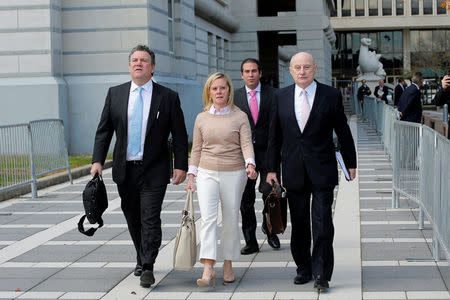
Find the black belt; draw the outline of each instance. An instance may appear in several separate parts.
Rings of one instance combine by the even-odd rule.
[[[143,160],[132,160],[125,162],[129,165],[138,166],[142,166],[143,164]]]

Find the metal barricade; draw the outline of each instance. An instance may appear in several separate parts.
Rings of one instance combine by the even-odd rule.
[[[63,121],[58,119],[48,119],[32,121],[27,124],[18,124],[14,125],[0,126],[0,191],[26,184],[31,183],[32,195],[33,198],[37,197],[37,177],[60,170],[67,169],[70,182],[72,183],[72,179],[68,156],[67,148],[64,136],[64,128]]]
[[[364,100],[363,109],[358,112],[357,100],[354,99],[353,111],[363,116],[364,120],[375,126],[383,144],[386,152],[392,160],[393,174],[393,184],[392,207],[399,208],[399,198],[401,194],[419,205],[419,228],[423,230],[425,217],[430,221],[433,231],[433,257],[437,262],[440,258],[441,246],[447,260],[450,260],[450,187],[449,181],[450,175],[450,141],[436,131],[422,124],[400,121],[398,111],[394,108],[375,98],[365,96]]]
[[[16,125],[4,126],[0,126],[0,191],[23,184],[31,183],[32,181],[30,162],[31,158],[30,151],[31,147],[28,124],[14,124]]]

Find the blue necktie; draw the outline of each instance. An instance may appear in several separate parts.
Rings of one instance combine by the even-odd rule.
[[[142,91],[142,87],[137,87],[139,93],[135,101],[132,116],[130,127],[130,134],[129,139],[128,150],[131,154],[135,155],[139,153],[141,149],[141,136],[142,126],[143,108]]]

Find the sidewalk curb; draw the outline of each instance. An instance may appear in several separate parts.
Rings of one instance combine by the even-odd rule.
[[[37,180],[37,190],[41,189],[69,181],[68,171],[66,171],[41,178]],[[26,194],[31,192],[31,182],[30,184],[26,184],[16,187],[0,192],[0,202],[6,200]],[[89,174],[92,165],[87,165],[85,166],[78,167],[71,170],[72,179],[76,179]],[[112,160],[106,160],[103,169],[106,169],[112,167]]]

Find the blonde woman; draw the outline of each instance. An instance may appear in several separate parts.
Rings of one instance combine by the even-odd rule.
[[[247,115],[233,104],[233,89],[231,81],[226,74],[218,72],[209,76],[204,86],[203,97],[204,111],[197,116],[194,127],[193,143],[188,174],[189,178],[185,189],[195,191],[194,177],[196,177],[198,197],[202,222],[200,237],[201,242],[199,258],[204,267],[202,278],[197,280],[197,286],[209,286],[211,279],[214,287],[216,274],[214,267],[217,257],[217,223],[219,199],[221,204],[222,214],[222,223],[221,242],[224,260],[223,267],[223,285],[231,284],[235,279],[232,269],[232,260],[236,260],[240,256],[239,216],[240,201],[248,178],[256,179],[254,154],[251,139],[251,130]]]

